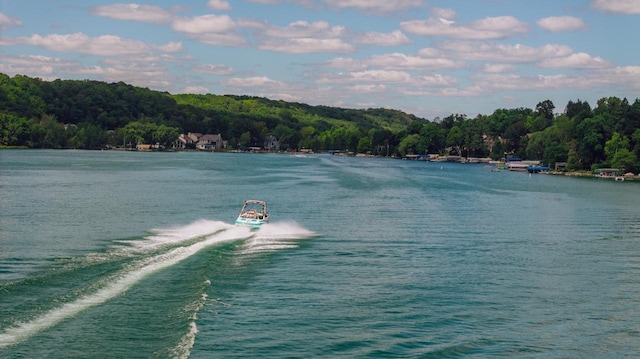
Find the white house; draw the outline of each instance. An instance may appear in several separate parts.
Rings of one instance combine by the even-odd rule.
[[[270,151],[278,151],[280,148],[279,143],[276,137],[274,136],[267,136],[269,137],[265,138],[264,145],[264,149]]]
[[[223,146],[223,142],[221,134],[214,135],[212,134],[208,134],[200,136],[196,145],[196,149],[203,150],[207,150],[212,151],[221,149]]]

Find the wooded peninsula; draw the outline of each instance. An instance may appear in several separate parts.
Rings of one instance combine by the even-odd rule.
[[[230,95],[171,94],[133,86],[122,82],[112,83],[84,80],[62,80],[46,81],[21,75],[10,76],[0,73],[0,147],[101,149],[129,147],[144,143],[167,149],[175,148],[177,139],[183,133],[205,133],[218,134],[225,139],[226,150],[263,146],[266,138],[275,138],[281,151],[308,149],[317,152],[332,150],[402,158],[408,155],[435,154],[468,157],[488,157],[498,160],[509,156],[542,161],[547,167],[563,161],[568,171],[591,170],[603,167],[611,167],[634,173],[640,172],[640,99],[630,100],[613,97],[601,98],[593,109],[587,101],[569,101],[559,113],[551,100],[543,100],[534,108],[497,109],[491,114],[469,118],[463,114],[453,114],[445,118],[428,120],[394,109],[350,109],[273,100],[258,97]]]

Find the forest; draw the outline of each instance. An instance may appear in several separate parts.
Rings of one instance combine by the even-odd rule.
[[[180,134],[190,132],[220,134],[229,144],[227,150],[249,146],[261,146],[267,136],[276,136],[283,151],[305,149],[317,151],[335,150],[401,158],[411,154],[434,154],[501,159],[508,156],[537,160],[552,167],[556,162],[567,162],[566,170],[571,171],[610,167],[636,173],[640,170],[640,99],[629,100],[612,97],[600,98],[593,108],[587,101],[569,101],[564,108],[558,110],[550,99],[543,100],[534,108],[496,109],[493,113],[472,118],[459,114],[429,120],[392,109],[351,109],[272,100],[266,98],[234,95],[171,94],[133,86],[122,82],[113,83],[85,80],[62,80],[46,81],[21,75],[10,76],[0,73],[0,147],[97,149],[118,148],[144,143],[171,149]]]

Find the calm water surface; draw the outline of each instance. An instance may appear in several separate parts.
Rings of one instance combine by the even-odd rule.
[[[192,153],[163,153],[0,150],[0,358],[255,358],[260,357],[449,358],[453,357],[556,358],[634,358],[640,350],[640,183],[489,171],[485,166],[342,157]],[[243,200],[253,198],[268,201],[273,222],[254,233],[232,225]]]

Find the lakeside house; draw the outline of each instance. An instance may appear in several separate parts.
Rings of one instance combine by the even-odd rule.
[[[226,141],[223,141],[222,137],[220,133],[216,134],[205,134],[199,133],[189,132],[185,134],[180,134],[174,145],[175,149],[186,149],[191,148],[201,150],[210,151],[214,151],[222,149],[226,147]]]
[[[222,138],[220,134],[215,135],[211,134],[208,134],[201,136],[196,144],[196,149],[203,150],[207,150],[211,151],[216,150],[223,148],[223,143]]]
[[[264,146],[263,148],[268,151],[278,151],[280,150],[280,146],[278,141],[276,137],[274,136],[268,136],[264,141]]]

